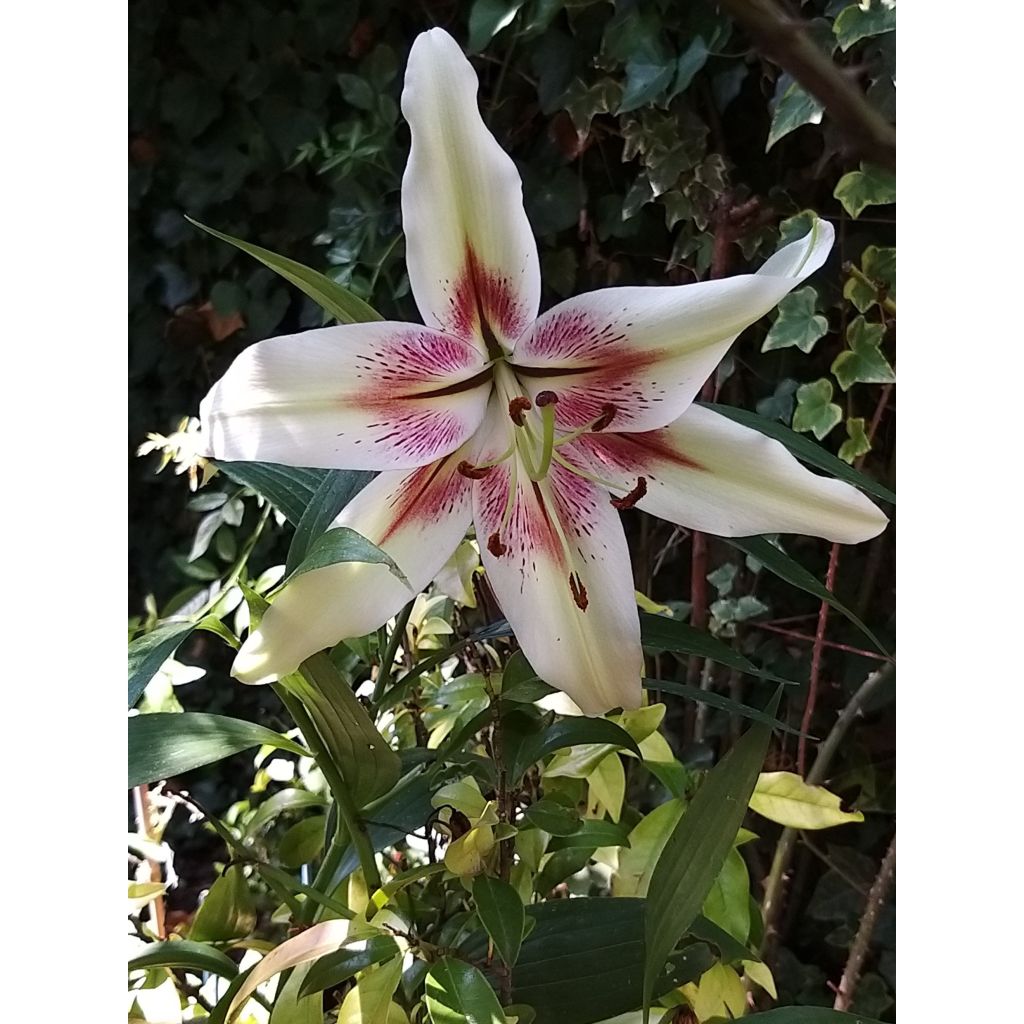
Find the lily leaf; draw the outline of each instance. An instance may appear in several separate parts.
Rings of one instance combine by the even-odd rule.
[[[209,234],[232,245],[256,259],[297,287],[342,324],[382,321],[383,317],[369,305],[341,285],[322,274],[300,263],[261,247],[220,232],[186,216],[187,221]]]
[[[760,774],[749,804],[750,808],[770,820],[790,828],[814,830],[865,820],[860,811],[842,811],[840,797],[819,786],[808,785],[800,776],[793,773],[780,771]]]
[[[400,768],[399,756],[381,735],[351,688],[325,653],[319,652],[303,662],[298,671],[282,678],[280,684],[303,703],[313,720],[336,766],[360,806],[387,793],[397,782]]]
[[[744,1022],[757,1022],[757,1024],[882,1024],[876,1019],[867,1017],[859,1013],[848,1013],[828,1008],[808,1006],[788,1006],[749,1015],[743,1018]]]
[[[128,786],[132,787],[165,779],[222,759],[238,752],[257,745],[269,745],[303,755],[309,754],[305,748],[277,732],[254,723],[218,715],[197,712],[161,713],[132,716],[128,721]]]
[[[869,628],[810,572],[762,536],[742,538],[723,538],[727,543],[754,558],[770,571],[782,579],[831,605],[857,627],[883,655],[889,653]]]
[[[771,731],[764,723],[755,723],[708,775],[670,835],[658,859],[649,883],[645,919],[644,1008],[649,1007],[656,994],[656,982],[675,944],[692,926],[733,845],[766,754]],[[779,690],[766,712],[774,717],[781,694]]]
[[[256,926],[257,915],[243,866],[235,864],[227,867],[222,875],[214,882],[195,915],[189,930],[189,939],[195,942],[224,942],[248,936]]]
[[[291,579],[308,572],[345,562],[354,562],[386,565],[391,573],[407,586],[410,586],[408,579],[391,556],[356,531],[346,526],[340,526],[323,533],[312,542],[304,558],[291,575]]]
[[[778,719],[768,715],[759,709],[735,701],[711,690],[704,690],[696,686],[671,680],[657,680],[648,678],[643,680],[644,689],[673,693],[750,720],[766,724],[777,730],[793,735],[801,735],[800,730]]]
[[[297,525],[288,553],[286,564],[286,575],[291,575],[304,560],[311,546],[328,528],[337,516],[348,504],[374,477],[373,473],[354,470],[331,470],[326,476],[306,507]]]
[[[706,658],[744,673],[757,676],[788,685],[798,685],[795,681],[782,678],[759,668],[733,648],[706,632],[683,622],[666,617],[640,612],[641,640],[644,647],[651,652],[667,651]]]
[[[230,979],[238,975],[238,967],[224,953],[204,943],[190,940],[152,942],[146,948],[129,959],[128,970],[156,967],[164,967],[176,969],[185,969],[198,973],[209,973]]]
[[[128,646],[128,708],[132,709],[139,700],[148,684],[166,660],[172,656],[177,648],[196,627],[194,623],[186,622],[172,622],[159,625],[149,632],[134,639]]]
[[[238,483],[251,488],[277,508],[294,526],[299,523],[307,507],[330,472],[326,470],[285,466],[273,463],[216,461],[216,465],[231,479]]]

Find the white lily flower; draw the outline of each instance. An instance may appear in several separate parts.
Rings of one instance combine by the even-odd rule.
[[[635,506],[673,523],[724,536],[796,531],[850,544],[876,536],[888,521],[855,487],[808,472],[781,444],[691,402],[735,338],[822,264],[833,243],[833,228],[819,220],[805,237],[782,248],[754,274],[675,287],[617,287],[577,296],[537,317],[541,286],[536,244],[522,204],[520,175],[480,118],[476,74],[452,37],[436,28],[417,37],[410,55],[401,105],[413,137],[401,197],[410,282],[426,326],[387,322],[337,326],[259,342],[243,352],[201,403],[202,426],[213,458],[383,471],[344,510],[333,525],[351,527],[387,551],[408,576],[412,592],[382,565],[344,563],[306,573],[285,587],[240,651],[232,671],[245,682],[268,682],[327,645],[377,629],[436,577],[475,521],[485,573],[525,653],[542,679],[568,694],[587,715],[639,707],[643,658],[629,555],[617,509]]]

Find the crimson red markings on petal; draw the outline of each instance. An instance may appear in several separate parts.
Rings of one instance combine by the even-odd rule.
[[[468,495],[470,482],[452,470],[451,463],[454,456],[449,456],[438,461],[419,468],[412,472],[392,494],[389,503],[392,515],[387,528],[377,542],[380,546],[413,521],[431,523],[454,512],[456,505]]]
[[[365,385],[360,397],[369,402],[385,400],[396,397],[414,397],[416,391],[426,391],[431,386],[480,368],[482,364],[479,352],[459,339],[423,329],[411,329],[397,332],[386,340],[372,353],[362,353],[355,358],[360,367],[356,375]]]
[[[678,450],[667,430],[660,430],[632,433],[603,433],[599,436],[584,434],[574,442],[598,458],[632,474],[651,476],[652,465],[658,461],[685,469],[707,471],[707,467]]]
[[[373,443],[391,442],[396,451],[415,459],[455,448],[463,438],[466,432],[465,422],[455,413],[433,409],[420,410],[391,403],[381,409],[382,426],[391,427],[388,431],[373,438]]]
[[[459,337],[470,339],[480,337],[483,332],[480,322],[481,312],[492,330],[509,342],[514,341],[528,325],[530,314],[525,311],[514,289],[510,278],[487,267],[477,255],[471,245],[466,244],[463,270],[451,289],[449,299],[451,309],[445,329]]]

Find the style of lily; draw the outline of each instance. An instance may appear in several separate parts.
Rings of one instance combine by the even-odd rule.
[[[753,274],[680,286],[610,288],[570,298],[537,317],[541,287],[537,247],[523,207],[521,176],[481,119],[475,72],[451,36],[436,28],[417,37],[410,54],[401,105],[413,139],[401,193],[409,279],[425,326],[387,321],[336,326],[263,341],[244,350],[201,404],[201,421],[212,458],[382,471],[341,513],[334,525],[351,527],[384,549],[407,575],[412,591],[380,564],[343,563],[308,572],[285,586],[237,656],[232,672],[244,682],[264,682],[294,670],[312,652],[381,627],[437,575],[474,523],[487,579],[534,670],[589,715],[640,705],[643,659],[630,560],[618,510],[634,506],[680,526],[723,536],[794,531],[852,544],[881,533],[888,520],[873,503],[848,484],[811,474],[775,441],[692,402],[734,339],[823,263],[834,239],[831,225],[817,220],[808,235],[785,246]]]

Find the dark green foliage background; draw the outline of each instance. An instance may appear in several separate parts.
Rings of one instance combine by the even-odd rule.
[[[130,5],[130,261],[129,450],[133,453],[148,431],[171,432],[246,344],[323,323],[320,310],[255,261],[189,226],[183,214],[327,272],[395,320],[419,320],[404,271],[398,192],[410,138],[398,109],[404,63],[416,33],[440,24],[473,52],[485,117],[522,172],[527,210],[539,240],[546,307],[569,295],[614,284],[678,284],[726,273],[753,269],[776,248],[783,220],[809,207],[837,224],[837,249],[813,283],[829,329],[808,354],[795,346],[761,352],[768,321],[747,330],[718,375],[719,400],[791,422],[796,385],[826,379],[857,310],[842,299],[844,261],[858,263],[866,245],[894,245],[893,207],[872,205],[854,221],[832,195],[841,177],[859,166],[827,114],[820,124],[800,122],[810,112],[776,107],[793,81],[759,54],[710,0],[470,2],[372,3],[353,0],[219,0],[138,0]],[[155,458],[130,458],[130,614],[140,615],[150,593],[164,616],[203,584],[203,561],[186,560],[201,512],[189,511],[182,478],[153,472]],[[804,850],[777,976],[783,1001],[831,1002],[823,979],[837,977],[863,897]],[[870,882],[892,824],[884,812],[891,783],[889,714],[876,715],[833,788],[848,793],[871,786],[883,811],[832,851],[846,875]],[[849,3],[815,0],[800,9],[838,61],[854,68],[871,102],[894,117],[894,31],[870,36],[838,50],[832,24]],[[838,590],[881,636],[892,636],[891,531],[877,543],[843,551]],[[629,515],[638,587],[659,600],[689,600],[689,543],[679,545],[653,570],[672,528]],[[873,662],[834,652],[827,654],[817,736]],[[806,679],[809,644],[783,647],[779,637],[751,629],[742,638],[782,672]],[[863,989],[863,1013],[884,1014],[893,980],[889,936],[884,934]],[[813,633],[814,600],[775,581],[762,581],[757,597],[771,604],[773,617],[811,615],[792,628]],[[891,411],[886,411],[864,469],[891,485],[894,445]],[[844,393],[835,385],[843,419],[873,417],[880,388],[860,383]],[[823,577],[828,544],[794,539],[789,550]],[[709,568],[736,563],[738,595],[751,579],[733,550],[711,541]],[[682,716],[668,723],[686,757],[697,764],[711,751],[687,748]],[[733,241],[723,242],[723,218],[738,208],[747,210]],[[232,697],[217,688],[198,710],[222,711]],[[219,341],[216,328],[238,314],[245,325]],[[765,151],[774,117],[776,135],[788,117],[795,127]],[[836,452],[847,433],[838,425],[822,442]],[[834,622],[834,638],[859,645],[858,634]],[[502,14],[519,7],[512,24],[493,34]],[[791,767],[792,748],[774,752],[780,766]],[[890,328],[883,347],[891,362],[895,346]]]

